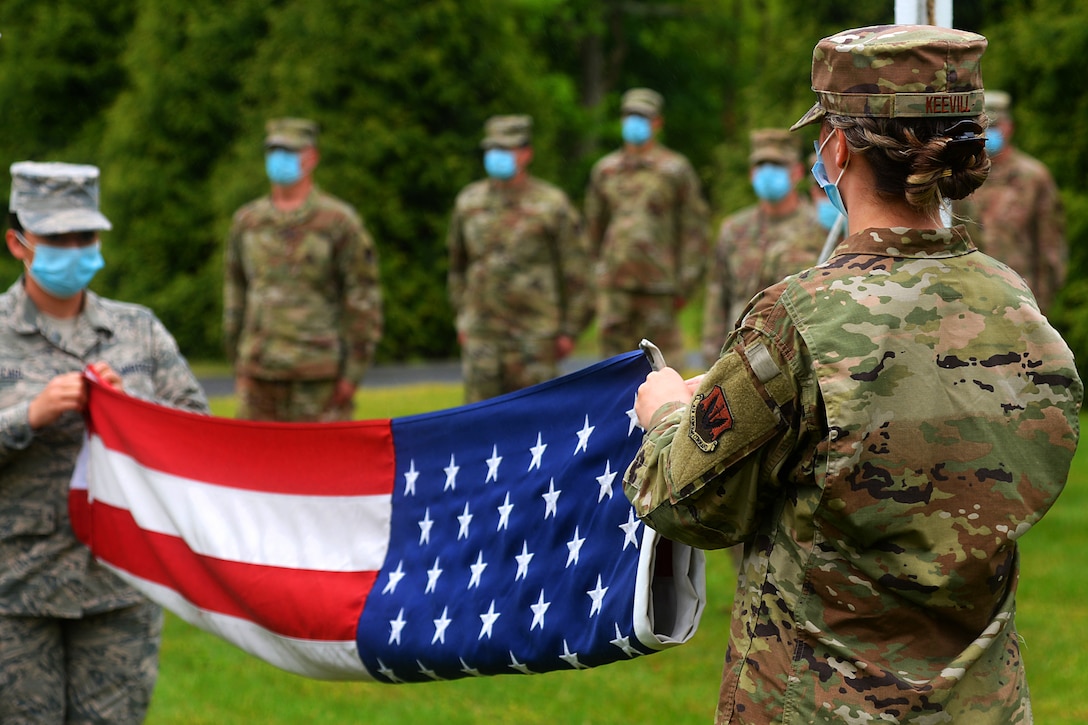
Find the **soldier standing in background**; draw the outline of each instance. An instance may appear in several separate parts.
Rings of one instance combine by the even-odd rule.
[[[536,384],[558,376],[558,362],[572,352],[576,339],[592,315],[589,256],[578,213],[562,190],[528,173],[533,154],[531,139],[532,118],[524,115],[497,116],[487,119],[483,141],[485,170],[489,178],[472,182],[457,195],[448,231],[450,299],[455,310],[458,339],[462,347],[462,368],[467,402],[475,402]]]
[[[1002,91],[986,91],[985,110],[992,123],[986,132],[987,147],[992,163],[990,174],[985,184],[972,196],[984,236],[977,244],[981,250],[1007,264],[1024,277],[1044,313],[1050,308],[1065,279],[1068,252],[1064,234],[1065,220],[1060,195],[1052,176],[1043,163],[1011,145],[1014,127],[1010,112],[1010,95]]]
[[[269,121],[266,130],[266,171],[271,183],[271,193],[242,207],[235,214],[226,249],[224,296],[224,338],[227,356],[235,368],[239,418],[276,421],[332,421],[352,419],[354,393],[372,359],[383,330],[377,249],[356,211],[345,202],[319,190],[312,177],[319,160],[316,123],[305,119],[283,118]]]
[[[722,222],[707,278],[701,350],[706,366],[718,359],[724,341],[747,304],[756,293],[785,277],[815,264],[827,236],[814,206],[796,190],[804,175],[798,139],[785,129],[758,129],[750,133],[750,178],[759,203],[734,213]]]
[[[144,720],[156,679],[163,617],[160,609],[95,560],[72,531],[68,511],[69,485],[84,438],[85,368],[91,368],[107,384],[134,397],[195,412],[208,412],[205,396],[168,331],[149,309],[100,297],[85,288],[103,264],[98,232],[112,227],[98,207],[98,168],[84,164],[22,162],[13,165],[6,246],[27,272],[0,297],[0,714],[2,723],[138,723]]]
[[[663,97],[651,89],[638,88],[626,91],[621,102],[623,145],[594,164],[584,203],[590,242],[597,261],[597,312],[601,355],[610,356],[634,349],[643,337],[654,341],[673,364],[683,365],[685,342],[676,317],[703,278],[708,241],[708,211],[698,179],[688,159],[655,141],[663,125]]]

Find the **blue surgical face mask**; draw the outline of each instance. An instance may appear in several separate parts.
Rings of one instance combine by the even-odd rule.
[[[825,230],[830,231],[841,215],[834,205],[827,199],[825,194],[825,198],[817,200],[816,207],[819,223]]]
[[[650,119],[636,114],[630,114],[623,117],[621,129],[623,140],[627,143],[635,145],[642,145],[649,141],[652,137],[652,125]]]
[[[64,299],[71,298],[85,289],[97,272],[105,266],[100,250],[100,242],[78,247],[60,247],[39,243],[32,247],[21,234],[16,233],[20,242],[29,249],[33,249],[34,259],[28,269],[30,276],[47,292],[56,297]]]
[[[760,199],[772,202],[778,202],[787,196],[792,188],[789,169],[781,165],[770,163],[764,163],[757,166],[752,176],[752,185],[756,194]]]
[[[1003,132],[999,128],[991,127],[985,130],[985,147],[987,152],[991,157],[997,154],[1005,147],[1005,141]]]
[[[835,182],[830,182],[821,155],[823,148],[831,138],[829,134],[823,145],[813,142],[816,150],[816,160],[812,167],[811,171],[814,178],[824,192],[835,209],[844,216],[848,215],[839,191],[837,185],[845,172],[846,166],[841,169],[838,177]]]
[[[277,185],[288,186],[298,182],[302,178],[301,157],[300,153],[285,149],[275,148],[268,151],[265,156],[267,176],[272,183]]]
[[[513,178],[517,171],[517,163],[515,153],[511,150],[499,148],[491,148],[484,153],[484,165],[487,175],[494,179],[505,180]]]

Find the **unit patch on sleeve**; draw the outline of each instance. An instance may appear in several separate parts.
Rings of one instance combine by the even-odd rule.
[[[696,396],[690,409],[690,421],[689,436],[700,449],[708,453],[714,451],[722,434],[733,428],[734,420],[724,392],[721,386],[716,385],[709,391]]]

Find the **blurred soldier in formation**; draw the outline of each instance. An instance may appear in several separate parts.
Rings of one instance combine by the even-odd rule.
[[[981,250],[1006,263],[1025,278],[1044,313],[1051,306],[1066,277],[1067,246],[1064,234],[1065,221],[1060,195],[1050,172],[1041,162],[1011,145],[1014,125],[1010,112],[1010,95],[1002,91],[986,90],[984,110],[992,123],[986,131],[986,145],[992,164],[988,179],[972,196],[984,236],[978,243]]]
[[[593,166],[584,204],[590,241],[597,260],[597,315],[602,355],[609,356],[634,349],[642,338],[652,339],[674,365],[683,366],[683,338],[676,314],[694,294],[703,277],[708,241],[708,210],[696,175],[688,159],[656,142],[663,123],[661,95],[651,89],[637,88],[626,91],[621,102],[623,147],[605,156]]]
[[[156,678],[163,617],[161,609],[96,561],[74,534],[69,517],[69,486],[85,436],[86,370],[91,369],[107,385],[141,399],[194,412],[208,412],[206,397],[169,332],[148,308],[99,297],[86,287],[104,264],[99,233],[112,227],[99,208],[98,167],[63,163],[20,162],[13,165],[6,247],[26,271],[0,298],[0,719],[2,723],[140,723],[146,715]]]
[[[378,261],[375,245],[355,210],[343,201],[319,190],[312,177],[319,160],[316,123],[305,119],[283,118],[268,121],[265,145],[266,172],[271,183],[271,193],[240,208],[234,216],[225,256],[224,333],[226,352],[235,369],[239,418],[276,421],[332,421],[352,419],[354,391],[372,360],[383,329]]]
[[[482,143],[487,178],[471,183],[457,195],[448,231],[450,299],[455,310],[467,402],[475,402],[536,384],[558,376],[558,362],[572,352],[577,338],[592,316],[589,257],[579,214],[561,189],[528,173],[533,154],[531,142],[532,118],[521,114],[488,118]]]
[[[798,139],[785,129],[758,129],[750,134],[750,178],[759,203],[734,213],[722,222],[708,273],[701,350],[705,364],[709,366],[719,358],[722,345],[747,304],[756,293],[786,277],[816,264],[827,235],[815,208],[796,188],[805,174]]]

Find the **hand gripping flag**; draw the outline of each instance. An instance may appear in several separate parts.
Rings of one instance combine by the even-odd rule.
[[[259,423],[201,416],[140,401],[91,382],[86,442],[73,478],[70,500],[72,527],[98,560],[178,616],[285,670],[313,678],[398,683],[591,667],[645,655],[686,641],[694,634],[705,602],[703,553],[661,538],[638,521],[622,491],[622,474],[642,441],[632,403],[649,366],[639,353],[629,353],[533,388],[461,408],[398,419],[322,424]]]

